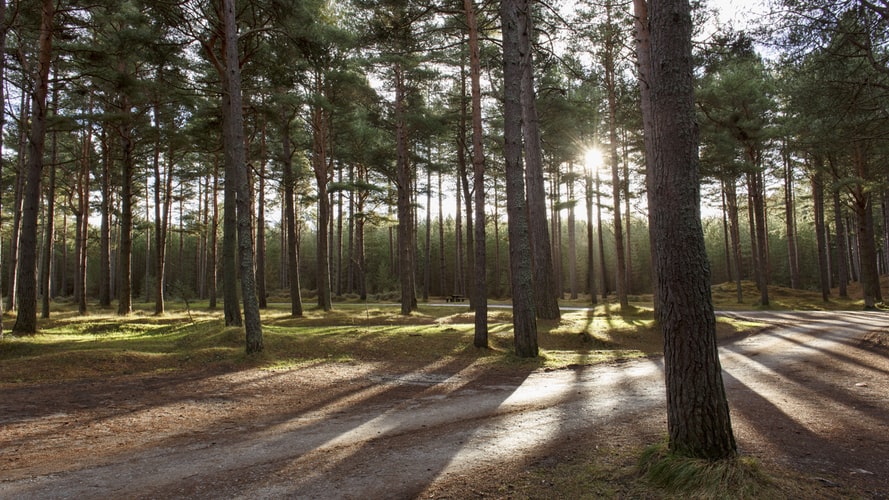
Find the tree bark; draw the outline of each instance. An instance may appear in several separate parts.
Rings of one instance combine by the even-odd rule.
[[[654,239],[651,246],[657,247],[657,284],[661,305],[658,309],[657,318],[664,336],[664,353],[667,394],[669,449],[676,454],[712,460],[734,457],[736,449],[716,345],[715,318],[710,291],[710,274],[700,217],[698,140],[693,93],[693,63],[691,47],[692,22],[688,0],[653,0],[650,9],[651,37],[651,61],[658,61],[651,76],[651,109],[654,136],[651,143],[657,153],[651,171],[651,215]]]
[[[474,297],[475,316],[474,327],[474,347],[481,348],[488,348],[486,251],[485,202],[485,160],[484,156],[480,80],[481,70],[478,39],[478,28],[473,0],[463,0],[469,34],[472,132],[473,187],[475,199],[475,220]]]
[[[17,286],[19,306],[13,332],[17,334],[34,335],[37,330],[37,293],[36,272],[37,222],[40,199],[40,185],[42,170],[44,165],[43,158],[46,134],[48,82],[52,53],[53,20],[55,12],[53,0],[44,0],[42,5],[36,80],[33,87],[31,122],[29,134],[27,176],[23,192],[22,216],[21,247],[29,250],[22,253],[19,262],[21,271]]]
[[[225,125],[227,158],[231,163],[231,168],[226,169],[235,174],[233,179],[236,185],[237,231],[238,240],[239,268],[241,275],[241,290],[244,309],[244,320],[246,339],[246,352],[249,354],[261,352],[263,348],[262,330],[255,281],[251,199],[246,160],[242,107],[241,84],[238,44],[237,26],[235,20],[235,0],[223,0],[225,35],[225,70],[223,104],[228,121]]]
[[[404,70],[400,63],[396,63],[394,70],[395,84],[395,107],[397,191],[398,233],[398,271],[401,293],[401,314],[409,315],[416,310],[416,298],[413,275],[415,258],[413,232],[414,213],[411,201],[411,189],[413,185],[413,176],[408,148],[408,133],[406,119],[406,84]]]
[[[617,91],[615,61],[615,52],[618,43],[616,29],[612,25],[611,1],[606,5],[608,31],[605,44],[605,84],[607,93],[608,109],[609,144],[612,179],[613,217],[615,241],[616,271],[615,281],[616,291],[621,308],[625,310],[629,307],[627,287],[627,267],[622,218],[621,213],[621,193],[620,162],[618,154],[617,111]]]
[[[848,255],[846,230],[843,219],[844,219],[840,198],[840,194],[838,189],[833,189],[833,202],[836,237],[837,259],[837,274],[838,296],[842,298],[848,298],[848,291],[847,286],[849,281],[848,274],[848,259],[845,257]]]
[[[823,169],[823,159],[820,157],[815,157],[814,164],[814,170],[811,177],[813,204],[814,220],[817,247],[818,261],[819,282],[823,301],[828,302],[830,294],[830,289],[828,267],[828,250],[825,235],[824,204]]]
[[[101,138],[102,150],[102,159],[100,217],[100,233],[99,292],[99,305],[105,309],[111,306],[112,298],[111,245],[111,223],[112,201],[110,146],[103,131]]]
[[[784,171],[785,181],[784,185],[785,205],[785,225],[788,253],[788,264],[790,275],[790,287],[797,290],[801,287],[798,260],[796,230],[796,221],[793,176],[794,172],[792,163],[788,152],[784,151]]]
[[[559,292],[553,271],[554,262],[551,250],[551,237],[547,228],[546,201],[539,127],[539,119],[537,114],[531,37],[534,32],[530,0],[518,0],[514,2],[517,13],[518,44],[517,49],[521,64],[521,82],[520,93],[522,109],[522,128],[526,161],[525,176],[533,275],[533,290],[537,316],[542,319],[560,319],[558,300]]]
[[[527,0],[502,0],[500,7],[503,37],[504,85],[504,139],[509,243],[513,312],[514,342],[516,354],[521,357],[536,357],[538,353],[535,303],[534,299],[527,208],[522,163],[522,101],[523,45],[520,40],[525,25],[521,18],[521,6],[527,7]]]
[[[303,314],[303,307],[301,297],[298,253],[296,231],[296,217],[294,203],[294,185],[290,131],[290,119],[286,113],[282,113],[281,131],[283,172],[285,219],[287,267],[291,306],[291,316],[300,318]]]

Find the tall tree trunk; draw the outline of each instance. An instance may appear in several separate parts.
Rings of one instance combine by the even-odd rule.
[[[312,110],[313,147],[312,164],[317,184],[318,208],[316,259],[316,276],[318,292],[317,299],[318,307],[325,311],[332,310],[331,291],[329,233],[330,205],[328,186],[331,179],[327,161],[327,141],[326,136],[328,129],[325,112],[319,105]],[[320,97],[323,93],[322,75],[315,74],[315,91]]]
[[[848,276],[848,259],[845,257],[848,255],[846,229],[843,220],[844,216],[842,210],[839,189],[833,189],[833,202],[835,226],[837,237],[836,236],[837,260],[837,274],[838,296],[842,298],[848,298],[848,292],[847,287],[849,279]]]
[[[753,183],[749,184],[752,194],[752,198],[754,210],[758,258],[757,259],[760,270],[758,274],[759,280],[758,284],[760,293],[760,305],[765,306],[769,306],[768,285],[770,278],[766,221],[764,197],[764,186],[762,169],[752,174],[748,174],[749,178]],[[757,160],[756,165],[761,167],[761,159],[758,153],[756,156]]]
[[[258,298],[258,308],[265,309],[267,305],[266,270],[266,238],[265,201],[266,153],[266,124],[264,119],[261,128],[258,191],[256,226],[256,291]]]
[[[598,170],[595,175],[595,183],[597,214],[598,240],[600,267],[600,273],[602,284],[602,295],[603,301],[607,300],[607,296],[609,291],[608,282],[608,276],[606,264],[604,240],[602,216],[601,189]]]
[[[655,160],[652,142],[654,131],[651,91],[651,77],[653,70],[651,61],[650,28],[647,0],[633,0],[633,5],[635,36],[635,47],[637,56],[636,65],[640,95],[640,110],[642,115],[644,152],[646,175],[646,191],[648,199],[648,206],[652,207],[651,198],[652,189],[649,183],[653,178],[651,170]],[[650,258],[653,282],[653,306],[656,314],[660,306],[657,283],[657,249],[654,245],[650,245]],[[654,230],[651,221],[651,213],[649,209],[648,213],[649,221],[649,240],[654,242]],[[601,224],[599,230],[601,234]]]
[[[861,183],[852,188],[858,235],[860,280],[864,294],[864,309],[874,309],[877,303],[882,302],[882,296],[877,265],[877,257],[873,213],[873,199],[872,192],[866,189]],[[859,179],[869,179],[866,151],[860,144],[856,144],[855,153],[853,157],[857,175]]]
[[[483,132],[480,81],[480,65],[477,22],[473,0],[464,0],[464,9],[466,14],[469,39],[469,49],[471,93],[472,139],[473,153],[472,157],[473,169],[473,187],[475,199],[475,223],[474,294],[475,319],[474,326],[474,346],[480,348],[488,348],[486,243],[485,208],[485,188],[484,184],[485,164],[483,145]]]
[[[651,143],[658,153],[651,170],[653,243],[657,248],[658,287],[661,304],[656,314],[664,336],[664,358],[667,395],[669,447],[676,454],[712,460],[734,457],[736,449],[716,345],[715,318],[710,291],[710,275],[702,227],[700,223],[698,138],[693,95],[693,63],[691,47],[692,22],[688,0],[656,0],[651,2],[651,60],[658,61],[651,76],[651,101],[655,135]]]
[[[447,295],[446,274],[445,241],[444,223],[443,202],[443,185],[442,181],[443,175],[441,169],[438,172],[438,229],[439,251],[439,294],[443,296]]]
[[[51,300],[50,285],[50,280],[52,272],[52,258],[53,254],[55,225],[54,223],[55,213],[56,179],[56,171],[58,160],[58,133],[53,130],[51,144],[51,162],[46,193],[44,233],[44,239],[40,270],[41,308],[41,318],[50,318],[50,304]],[[53,114],[57,116],[58,104],[58,86],[53,87]]]
[[[208,276],[209,281],[208,285],[209,301],[208,305],[209,309],[213,310],[217,308],[218,268],[218,241],[219,221],[218,198],[219,170],[219,164],[218,155],[214,155],[213,162],[213,176],[211,200],[212,206],[212,218],[210,228],[208,265],[209,269]]]
[[[225,35],[225,71],[223,99],[223,116],[227,118],[224,128],[226,136],[226,158],[231,166],[225,170],[234,174],[233,179],[236,185],[236,196],[238,248],[246,343],[246,353],[251,354],[263,351],[262,328],[256,290],[254,267],[254,254],[250,189],[246,161],[242,105],[240,67],[237,40],[237,26],[235,20],[235,0],[223,0]]]
[[[424,301],[428,302],[430,294],[431,268],[431,210],[432,196],[431,173],[431,168],[426,168],[426,201],[425,208],[426,216],[424,242],[425,240],[424,251],[424,260],[423,287],[422,296]]]
[[[6,40],[9,27],[6,21],[6,0],[0,0],[0,54],[6,54]],[[0,113],[0,151],[3,151],[3,141],[5,130],[5,113]],[[0,285],[0,338],[2,338],[4,333],[2,295],[2,285]],[[4,58],[0,58],[0,83],[5,81],[5,74],[6,66]],[[0,85],[0,103],[5,103],[6,99],[5,86],[1,84]],[[0,154],[0,192],[2,192],[2,181],[3,161],[2,154]],[[0,228],[2,228],[2,210],[0,210]],[[0,237],[0,247],[2,247],[2,237]],[[3,251],[0,251],[1,256]]]
[[[616,266],[616,291],[621,308],[625,310],[629,307],[627,288],[627,267],[620,199],[622,194],[620,172],[620,159],[618,155],[617,114],[617,90],[615,60],[615,55],[618,45],[616,28],[612,26],[612,6],[610,0],[606,5],[608,31],[605,44],[605,84],[607,93],[609,134],[609,158],[611,162],[614,227]]]
[[[785,181],[784,185],[785,197],[785,224],[788,252],[788,263],[790,275],[790,287],[797,290],[801,287],[800,280],[796,236],[796,221],[793,178],[794,174],[793,166],[789,153],[784,151],[784,171]]]
[[[160,315],[165,312],[166,256],[167,252],[167,239],[169,232],[169,223],[172,205],[172,182],[173,174],[171,161],[165,160],[165,168],[161,172],[160,149],[162,144],[158,143],[155,147],[153,162],[154,178],[154,196],[155,228],[154,232],[156,252],[155,257],[155,314]]]
[[[521,80],[520,93],[522,109],[522,132],[524,141],[526,166],[525,175],[533,275],[533,290],[537,316],[542,319],[560,319],[558,300],[559,291],[553,275],[554,261],[551,251],[551,239],[547,228],[546,201],[538,116],[536,106],[533,60],[531,38],[534,30],[531,11],[531,4],[529,0],[516,0],[512,5],[519,10],[517,18],[519,34],[517,49],[521,64]]]
[[[397,175],[398,247],[398,270],[401,292],[401,314],[408,315],[416,309],[416,296],[414,288],[414,264],[415,246],[413,236],[413,225],[414,215],[411,199],[411,188],[413,184],[413,179],[409,152],[406,110],[406,84],[404,70],[400,63],[396,63],[394,70],[395,86],[396,167]]]
[[[829,253],[825,236],[824,203],[823,170],[823,159],[820,157],[815,157],[814,171],[811,178],[813,202],[814,222],[817,246],[819,279],[822,297],[823,302],[829,301],[830,289],[828,267],[828,257]]]
[[[20,260],[21,273],[17,285],[17,293],[19,297],[19,306],[15,324],[13,328],[13,333],[29,335],[35,334],[37,329],[36,273],[37,222],[40,199],[40,185],[42,170],[44,165],[43,158],[46,134],[48,79],[51,62],[54,4],[53,0],[44,0],[42,7],[38,50],[37,73],[33,88],[32,106],[28,153],[27,178],[23,192],[21,247],[29,250],[22,253]]]
[[[120,230],[118,284],[118,315],[129,315],[132,311],[132,239],[133,217],[133,186],[135,165],[134,150],[135,145],[132,135],[132,123],[130,102],[128,97],[122,96],[120,108],[123,114],[122,120],[118,127],[122,149],[121,180],[121,206],[119,230]]]
[[[533,289],[535,284],[532,278],[531,249],[529,242],[528,217],[522,163],[522,78],[524,64],[523,59],[528,46],[520,40],[528,34],[524,30],[528,22],[521,17],[529,15],[527,0],[502,0],[500,6],[503,40],[504,83],[504,151],[507,187],[507,202],[514,336],[515,353],[521,357],[536,357],[538,353],[536,315]],[[549,242],[545,240],[545,246],[548,254]],[[553,267],[548,262],[547,271]],[[544,220],[543,229],[547,229]]]
[[[281,141],[282,147],[282,152],[284,195],[286,244],[288,278],[291,304],[291,316],[300,318],[303,314],[303,307],[301,297],[298,252],[296,230],[296,217],[294,203],[294,185],[290,131],[290,118],[286,113],[282,113]]]
[[[736,184],[735,180],[728,180],[723,183],[725,191],[729,225],[729,231],[734,265],[737,300],[739,304],[743,302],[742,279],[742,260],[739,219],[739,211]]]
[[[100,206],[100,228],[99,291],[99,303],[101,307],[106,308],[111,307],[112,297],[111,246],[112,187],[111,180],[111,163],[110,144],[103,128],[101,137],[102,153],[101,195]]]
[[[591,297],[591,303],[594,307],[598,304],[595,274],[594,241],[593,232],[593,211],[592,207],[593,201],[592,184],[593,182],[591,174],[588,170],[585,179],[585,191],[587,230],[587,290]]]
[[[28,136],[28,127],[21,125],[19,136],[19,152],[15,179],[14,200],[12,209],[13,215],[13,225],[10,240],[10,248],[8,278],[9,293],[7,297],[6,311],[16,310],[18,302],[17,295],[19,273],[20,242],[22,223],[23,196],[28,164],[28,150],[30,146]],[[22,92],[20,104],[20,123],[25,124],[30,122],[33,118],[29,115],[33,97],[29,92]]]
[[[574,173],[574,166],[573,162],[569,162],[569,168],[568,197],[570,205],[569,207],[568,222],[568,264],[569,284],[570,298],[575,301],[578,297],[577,276],[576,230],[575,211],[575,201],[574,184],[575,180]]]

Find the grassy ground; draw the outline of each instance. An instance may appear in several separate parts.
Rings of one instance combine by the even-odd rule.
[[[642,296],[629,311],[620,311],[612,304],[602,304],[591,310],[565,312],[560,321],[539,321],[540,358],[529,360],[513,356],[511,314],[507,308],[489,310],[490,350],[472,348],[473,316],[463,307],[421,305],[418,313],[403,317],[392,305],[369,305],[353,302],[336,304],[334,311],[307,310],[304,318],[291,318],[288,305],[278,304],[262,312],[265,350],[261,355],[246,356],[242,328],[224,326],[220,311],[208,311],[204,303],[191,303],[188,312],[182,304],[171,303],[167,314],[156,316],[147,308],[121,318],[109,310],[82,316],[60,303],[50,319],[40,321],[40,334],[26,338],[7,335],[0,340],[0,384],[7,384],[191,370],[230,370],[289,367],[321,362],[377,362],[420,366],[443,360],[455,360],[493,370],[550,369],[662,354],[662,342],[653,320],[651,308]],[[711,478],[709,489],[678,489],[641,476],[636,460],[644,451],[637,447],[618,449],[579,450],[568,462],[528,466],[522,473],[504,480],[501,491],[488,493],[514,498],[681,497],[713,497],[712,492],[726,492],[723,481]],[[746,462],[738,461],[724,474],[754,493],[734,497],[805,497],[816,491],[784,472],[770,478]],[[772,308],[812,309],[824,308],[820,295],[774,288]],[[755,289],[747,282],[744,291],[752,305],[738,306],[733,283],[714,287],[714,299],[718,309],[754,308]],[[729,337],[760,328],[758,324],[719,319],[718,336]],[[853,299],[826,304],[831,308],[860,309],[859,303]],[[566,305],[586,305],[582,300]],[[11,315],[3,322],[12,325]]]

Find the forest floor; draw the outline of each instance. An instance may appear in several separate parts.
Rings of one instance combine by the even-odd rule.
[[[428,363],[351,361],[318,363],[276,370],[265,369],[193,371],[92,378],[58,382],[30,382],[0,385],[0,498],[657,498],[670,495],[641,482],[636,463],[643,447],[664,440],[666,420],[662,357],[653,357],[553,370],[483,365],[455,360]],[[768,323],[770,327],[722,341],[720,352],[739,452],[755,459],[775,483],[752,497],[889,498],[889,313],[837,312],[822,313],[740,312],[731,314]]]

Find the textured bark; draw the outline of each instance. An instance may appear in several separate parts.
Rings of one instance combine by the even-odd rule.
[[[474,304],[475,310],[474,333],[474,345],[479,348],[488,347],[486,252],[485,203],[485,162],[483,146],[483,137],[480,79],[481,68],[479,55],[478,30],[473,0],[463,0],[469,34],[471,98],[472,134],[473,187],[475,199],[475,226],[474,287]]]
[[[397,193],[398,227],[398,270],[401,292],[401,314],[406,315],[417,309],[414,277],[415,247],[413,235],[413,226],[414,214],[411,197],[413,182],[413,173],[409,156],[408,134],[406,119],[406,85],[404,69],[400,64],[396,64],[394,71],[395,79],[395,109]]]
[[[51,63],[54,4],[53,0],[44,0],[42,7],[38,50],[37,73],[32,92],[33,94],[28,150],[29,155],[26,172],[27,176],[23,193],[21,238],[20,244],[23,249],[19,263],[21,270],[17,286],[19,306],[15,324],[13,328],[13,333],[30,335],[35,334],[37,329],[37,285],[36,272],[37,222],[40,199],[40,185],[42,170],[44,165],[43,158],[45,144],[47,113],[48,75]]]
[[[537,316],[543,319],[560,319],[558,300],[559,292],[553,271],[554,262],[551,250],[551,236],[547,227],[546,202],[538,113],[537,115],[531,40],[533,28],[530,0],[515,0],[519,33],[517,50],[521,61],[521,83],[520,94],[522,109],[522,130],[524,141],[526,165],[525,174],[529,229],[530,233],[533,271],[534,297]]]
[[[208,276],[209,281],[208,286],[209,302],[208,306],[211,310],[216,309],[217,305],[218,271],[218,241],[219,219],[218,195],[219,189],[219,166],[218,155],[215,154],[213,164],[213,176],[211,200],[212,208],[212,215],[208,246],[209,246],[208,264],[209,269]]]
[[[657,247],[657,284],[661,305],[658,309],[657,318],[664,335],[664,352],[667,395],[669,445],[673,453],[712,460],[733,457],[736,450],[716,346],[715,319],[710,291],[710,274],[700,216],[698,140],[693,95],[693,63],[691,51],[691,16],[688,0],[653,0],[650,9],[652,69],[650,98],[654,135],[650,144],[657,152],[651,171],[652,246]]]
[[[522,162],[522,104],[521,100],[522,58],[520,37],[523,28],[520,21],[519,5],[528,3],[523,0],[502,0],[500,7],[503,37],[504,83],[504,141],[511,282],[513,309],[514,343],[517,355],[521,357],[536,357],[538,353],[535,304],[534,300],[527,210]]]
[[[648,206],[651,207],[651,187],[649,183],[652,177],[651,170],[654,160],[654,149],[651,143],[654,132],[653,116],[650,92],[650,78],[652,72],[650,42],[650,25],[648,17],[648,4],[646,0],[633,0],[635,36],[635,45],[637,57],[636,66],[640,91],[640,109],[642,113],[644,153],[646,172],[646,192],[648,199]],[[657,283],[657,248],[651,245],[650,256],[653,282]],[[657,286],[653,286],[653,305],[655,312],[660,308]],[[649,209],[649,241],[654,240],[651,218],[651,212]]]
[[[246,342],[246,353],[251,354],[263,351],[262,330],[255,283],[253,238],[250,187],[247,170],[243,123],[240,69],[237,46],[237,26],[235,20],[235,0],[223,0],[223,12],[225,31],[225,90],[223,94],[223,107],[229,109],[225,114],[230,118],[225,125],[227,158],[232,163],[229,171],[235,174],[234,179],[236,186],[237,227],[239,266],[241,277],[241,290],[244,309],[244,319]]]

